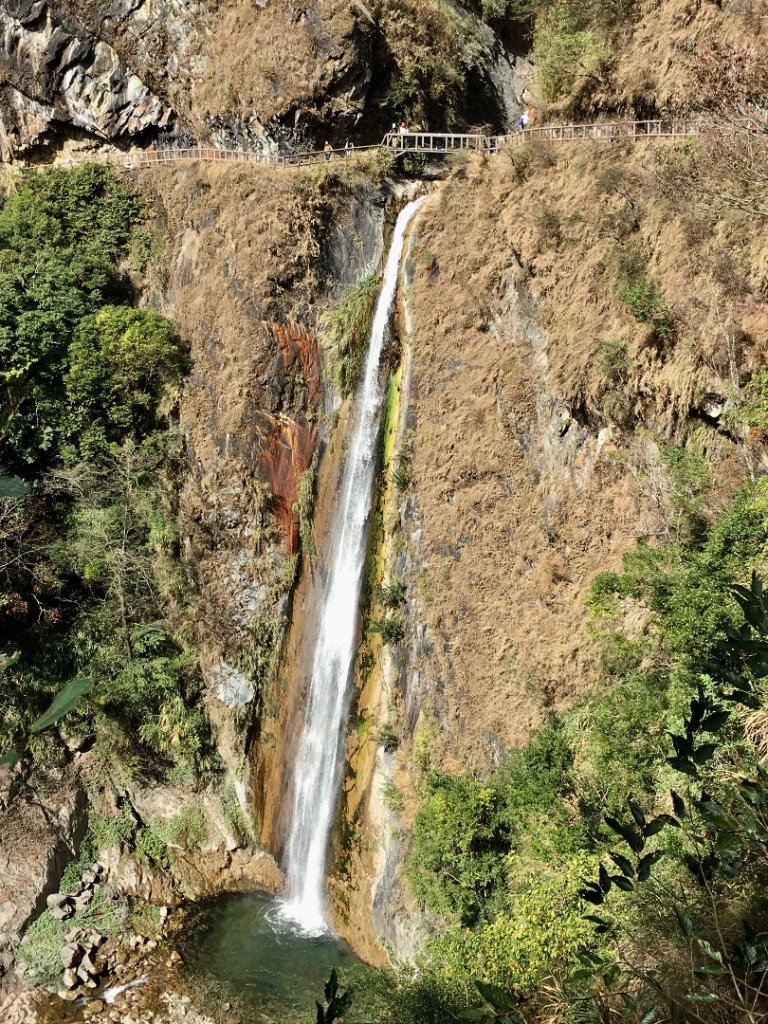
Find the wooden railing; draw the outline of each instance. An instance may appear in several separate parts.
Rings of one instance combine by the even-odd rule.
[[[521,138],[525,141],[576,141],[580,140],[611,141],[626,139],[633,141],[645,141],[664,138],[671,139],[700,135],[701,127],[697,122],[653,120],[629,122],[624,121],[612,122],[598,122],[591,124],[551,125],[527,128],[514,135],[503,138]]]
[[[439,154],[458,151],[489,152],[496,148],[499,137],[480,134],[436,133],[428,132],[399,132],[397,133],[388,133],[384,138],[382,145],[387,148],[398,153],[409,152],[435,153]]]
[[[300,167],[353,158],[360,154],[378,150],[387,150],[396,154],[417,153],[444,155],[454,152],[476,152],[494,155],[511,142],[566,142],[586,140],[609,142],[620,140],[642,141],[687,138],[699,135],[702,130],[698,123],[657,120],[630,122],[599,122],[592,124],[548,125],[527,128],[507,135],[493,136],[481,134],[420,132],[388,133],[380,144],[356,147],[351,152],[341,149],[288,153],[276,153],[206,147],[166,148],[138,150],[125,153],[114,153],[107,157],[108,162],[127,168],[171,164],[184,160],[210,162],[235,162],[274,167]],[[72,163],[81,162],[73,158]]]
[[[495,153],[511,141],[535,142],[540,141],[562,142],[586,140],[599,141],[616,141],[620,139],[635,141],[646,141],[658,139],[673,139],[698,135],[701,129],[696,122],[676,122],[660,120],[649,120],[632,122],[598,122],[591,124],[551,125],[526,128],[506,135],[492,136],[477,134],[438,133],[424,132],[390,133],[385,136],[383,145],[397,153],[417,152],[439,154],[454,151],[469,151]]]
[[[222,162],[233,161],[264,166],[306,166],[336,160],[353,158],[357,154],[374,150],[381,150],[381,144],[372,146],[356,147],[349,154],[343,149],[335,149],[328,153],[324,151],[317,151],[275,154],[267,152],[200,147],[150,149],[110,155],[109,160],[125,167],[142,166],[174,163],[183,160],[189,160],[209,162]]]

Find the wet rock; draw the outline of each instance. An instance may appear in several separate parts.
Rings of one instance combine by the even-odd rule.
[[[98,1013],[102,1012],[105,1006],[104,1002],[100,999],[95,999],[86,1004],[86,1008],[89,1012],[94,1013]]]
[[[57,992],[58,997],[62,1000],[69,1002],[73,1002],[79,998],[77,990],[71,989],[62,989]]]

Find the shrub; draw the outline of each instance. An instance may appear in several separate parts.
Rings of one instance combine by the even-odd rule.
[[[580,953],[593,942],[593,927],[584,918],[578,896],[584,874],[594,869],[596,857],[583,855],[565,864],[560,870],[540,871],[516,887],[504,909],[491,920],[472,930],[454,930],[432,944],[429,956],[446,976],[467,984],[477,980],[501,986],[508,990],[531,992],[537,985],[571,965]]]
[[[379,634],[385,644],[394,645],[400,642],[405,637],[405,625],[403,620],[396,616],[388,616],[371,620],[370,627],[371,631]]]
[[[478,920],[487,902],[502,889],[505,874],[504,858],[509,848],[509,827],[504,817],[502,799],[497,789],[469,775],[455,776],[431,772],[427,779],[428,796],[417,813],[413,827],[413,841],[406,868],[407,879],[414,895],[436,913],[453,918],[462,924],[469,925]]]
[[[545,100],[552,102],[569,92],[579,77],[593,74],[607,57],[608,50],[591,26],[590,11],[587,7],[565,0],[551,6],[538,18],[536,23],[532,56],[540,89]]]
[[[394,724],[389,721],[385,721],[380,727],[378,731],[378,742],[387,753],[392,753],[400,746],[400,738]]]
[[[69,368],[64,380],[70,411],[70,434],[76,442],[81,456],[87,458],[97,457],[110,442],[122,440],[126,435],[141,437],[156,427],[159,402],[167,391],[177,388],[188,365],[180,350],[175,331],[165,318],[152,310],[107,306],[81,320],[68,353]]]
[[[412,438],[409,434],[404,437],[399,450],[395,456],[392,477],[396,490],[401,493],[405,492],[410,486],[412,480],[411,467],[413,455],[413,447]]]
[[[293,508],[298,517],[301,548],[302,553],[306,559],[311,559],[315,553],[315,547],[312,523],[313,519],[315,499],[315,473],[311,466],[302,473],[299,482],[297,498]]]
[[[636,321],[652,326],[655,334],[662,342],[671,336],[674,326],[673,316],[659,287],[642,276],[622,284],[618,290],[618,297]]]
[[[402,581],[392,576],[388,583],[382,584],[378,589],[377,596],[383,607],[394,610],[401,606],[405,600],[405,587]]]
[[[67,171],[56,169],[25,176],[17,192],[4,197],[0,208],[0,375],[7,393],[7,418],[0,443],[0,463],[26,476],[55,462],[69,424],[63,382],[69,366],[69,347],[80,324],[108,301],[114,301],[127,292],[117,262],[125,254],[132,230],[144,214],[143,202],[101,165],[91,164]]]
[[[361,373],[379,290],[379,275],[371,274],[358,284],[351,287],[339,304],[322,318],[321,324],[330,356],[330,371],[334,387],[340,395],[345,396],[352,392],[358,382]]]

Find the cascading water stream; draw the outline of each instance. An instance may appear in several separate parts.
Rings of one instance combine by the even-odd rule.
[[[407,227],[425,197],[407,204],[397,217],[373,321],[362,383],[357,396],[356,417],[342,479],[341,493],[316,644],[304,726],[295,768],[292,815],[286,860],[288,895],[280,915],[298,924],[305,933],[319,935],[327,931],[324,910],[326,853],[341,779],[341,743],[348,710],[350,673],[355,650],[359,597],[366,545],[366,523],[370,509],[382,388],[379,381],[379,365],[395,297]]]

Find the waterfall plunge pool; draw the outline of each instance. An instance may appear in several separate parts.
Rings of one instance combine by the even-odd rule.
[[[230,893],[200,902],[190,914],[183,935],[176,939],[188,971],[195,975],[196,986],[205,989],[207,979],[215,983],[216,990],[231,994],[243,1007],[265,1015],[254,1019],[273,1020],[288,1023],[296,1012],[296,1019],[309,1019],[316,999],[322,1001],[323,987],[333,969],[356,965],[360,962],[343,941],[329,933],[319,936],[308,936],[280,917],[281,904],[279,900],[259,893]]]

